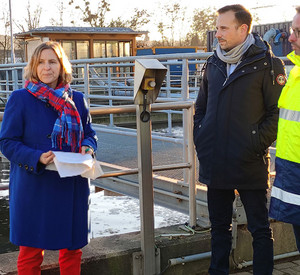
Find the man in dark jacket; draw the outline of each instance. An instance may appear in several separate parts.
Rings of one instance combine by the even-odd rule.
[[[258,35],[250,33],[252,18],[251,14],[242,5],[229,5],[218,10],[217,27],[216,37],[218,41],[216,51],[207,61],[200,89],[196,103],[196,110],[194,120],[194,140],[200,165],[199,180],[208,186],[207,198],[211,225],[212,244],[212,255],[209,274],[229,274],[229,258],[231,247],[231,226],[235,188],[240,196],[246,212],[248,223],[248,229],[251,233],[253,238],[253,272],[258,275],[267,274],[272,274],[273,266],[273,244],[272,233],[269,225],[267,208],[268,168],[269,163],[267,155],[268,148],[276,138],[278,115],[277,102],[286,79],[284,67],[282,61],[273,55],[267,43],[263,42]]]

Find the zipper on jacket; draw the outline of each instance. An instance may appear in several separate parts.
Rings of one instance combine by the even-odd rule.
[[[266,160],[266,156],[264,155],[262,156],[265,166],[267,164]]]
[[[227,81],[228,81],[228,77],[227,76],[222,86],[224,87]]]

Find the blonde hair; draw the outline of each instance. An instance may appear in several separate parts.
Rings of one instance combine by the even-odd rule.
[[[61,67],[61,71],[58,80],[58,84],[62,83],[63,85],[70,83],[72,80],[72,67],[60,43],[52,41],[48,41],[41,44],[35,49],[31,58],[27,65],[24,69],[24,78],[27,80],[36,82],[40,81],[37,74],[37,69],[42,51],[46,49],[52,49],[56,55],[60,63]]]

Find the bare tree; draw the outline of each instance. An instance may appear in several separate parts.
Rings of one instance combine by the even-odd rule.
[[[150,14],[144,9],[140,10],[136,8],[134,10],[134,14],[131,18],[130,20],[122,20],[120,16],[116,19],[111,20],[111,21],[108,26],[109,27],[126,27],[130,28],[134,30],[137,30],[142,27],[148,23],[149,23],[150,19],[149,20]]]
[[[150,14],[144,9],[140,10],[137,8],[134,9],[134,14],[131,18],[131,20],[128,20],[128,27],[134,29],[132,30],[136,30],[142,27],[150,22]]]
[[[170,46],[181,45],[181,37],[182,29],[185,24],[185,20],[187,19],[185,15],[186,9],[187,8],[182,6],[178,3],[173,3],[175,4],[168,4],[164,5],[160,8],[158,9],[162,11],[162,13],[161,17],[156,25],[159,33],[160,33],[162,42],[160,44],[157,40],[155,43],[156,45],[160,45],[159,44]],[[170,34],[170,38],[168,40],[167,35],[166,35],[169,30]],[[179,41],[175,41],[175,35],[180,37],[177,37]]]
[[[29,0],[27,6],[26,11],[27,9],[27,14],[22,21],[25,21],[25,24],[16,22],[14,21],[19,30],[23,32],[37,28],[40,26],[40,21],[42,10],[41,6],[39,5],[37,5],[35,9],[32,11],[31,9],[30,2]]]
[[[164,47],[166,42],[167,43],[168,43],[167,38],[165,35],[165,26],[163,22],[159,22],[157,26],[158,30],[159,34],[160,32],[162,44]]]
[[[187,36],[190,40],[191,41],[199,41],[200,45],[206,45],[207,37],[207,31],[216,29],[215,28],[216,22],[216,12],[214,8],[207,8],[203,9],[196,9],[193,14],[191,29]]]
[[[64,5],[63,0],[58,0],[56,5],[58,12],[59,16],[59,20],[58,21],[54,18],[52,17],[50,20],[51,25],[56,26],[63,26],[64,24],[64,12],[65,8]]]
[[[81,8],[79,5],[75,6],[75,9],[81,10],[83,18],[82,16],[82,18],[83,22],[90,23],[88,24],[92,27],[105,27],[105,17],[106,13],[110,11],[110,3],[109,3],[105,0],[103,0],[99,1],[98,6],[96,12],[92,12],[90,5],[90,2],[87,0],[83,0],[85,8]],[[73,5],[74,4],[74,0],[70,0],[69,5]],[[75,22],[70,22],[73,23]]]
[[[174,6],[170,6],[166,5],[165,7],[167,16],[170,16],[170,20],[171,22],[168,26],[171,32],[171,44],[173,47],[174,43],[174,38],[175,22],[178,20],[179,14],[181,7],[179,3],[176,3],[172,5]]]
[[[0,63],[8,63],[9,61],[11,45],[10,44],[10,36],[9,32],[10,28],[10,22],[9,17],[7,12],[3,11],[0,19],[3,23],[4,28],[2,29],[3,35],[0,35]]]
[[[110,23],[107,26],[107,27],[116,28],[126,27],[126,22],[124,20],[123,21],[121,17],[117,17],[116,19],[112,19]]]
[[[105,0],[101,0],[98,5],[97,12],[92,12],[89,0],[82,0],[84,3],[85,9],[78,5],[74,8],[80,10],[82,14],[82,18],[83,22],[89,23],[93,27],[127,27],[136,30],[149,23],[150,19],[149,20],[150,15],[145,9],[141,9],[135,8],[134,13],[129,20],[125,20],[121,18],[121,16],[117,17],[116,19],[112,19],[108,24],[105,23],[105,19],[106,14],[110,11],[110,3]],[[70,0],[69,5],[73,5],[75,0]]]

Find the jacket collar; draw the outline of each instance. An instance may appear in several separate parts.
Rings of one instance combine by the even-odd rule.
[[[270,51],[270,46],[264,42],[258,34],[254,33],[253,34],[253,35],[255,39],[255,43],[249,47],[248,51],[245,53],[242,59],[242,60],[247,58],[251,58],[251,57],[266,53],[268,51]]]
[[[296,55],[295,51],[292,52],[287,55],[287,56],[294,64],[300,67],[300,55]]]

